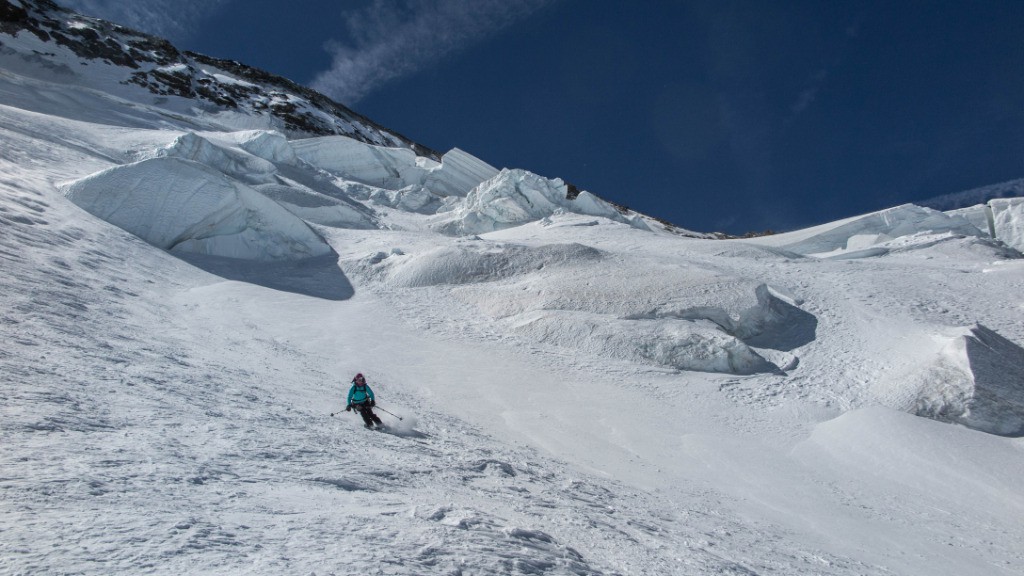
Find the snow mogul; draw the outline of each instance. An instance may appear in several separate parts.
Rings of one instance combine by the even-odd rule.
[[[372,409],[375,405],[375,400],[373,391],[367,384],[363,374],[358,373],[353,380],[347,398],[346,412],[354,410],[362,417],[366,428],[373,428],[374,426],[383,427],[383,423],[379,417],[374,413]]]

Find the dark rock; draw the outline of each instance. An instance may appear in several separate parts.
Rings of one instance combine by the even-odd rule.
[[[566,188],[566,200],[575,200],[579,195],[581,191],[578,187],[568,182],[565,182]]]
[[[0,22],[6,22],[15,23],[27,20],[28,16],[28,11],[22,7],[14,5],[6,0],[0,0]]]
[[[0,33],[13,35],[26,30],[44,41],[57,44],[71,51],[86,63],[97,60],[126,69],[122,84],[139,86],[158,96],[173,96],[205,102],[210,106],[250,113],[255,116],[271,115],[279,120],[287,132],[294,136],[327,135],[345,135],[367,143],[410,148],[418,155],[440,161],[440,154],[376,123],[320,93],[279,76],[236,62],[178,50],[169,41],[102,20],[81,16],[59,6],[50,0],[22,0],[24,7],[14,5],[8,0],[0,0]],[[220,81],[216,75],[221,72],[240,81]]]

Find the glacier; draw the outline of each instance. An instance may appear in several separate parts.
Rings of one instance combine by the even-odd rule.
[[[993,199],[989,203],[992,213],[994,237],[1012,248],[1024,253],[1024,198],[1009,198],[1007,199]]]
[[[300,219],[258,192],[198,163],[174,158],[155,158],[112,168],[65,184],[61,188],[69,199],[88,212],[137,235],[155,246],[175,252],[185,252],[252,260],[285,260],[326,255],[332,251],[329,245]]]
[[[477,185],[495,175],[497,170],[484,162],[456,148],[443,155],[440,162],[416,155],[411,149],[380,146],[364,143],[345,136],[326,137],[305,139],[294,142],[293,148],[297,157],[321,169],[335,173],[346,180],[357,182],[389,190],[395,190],[419,184],[440,196],[465,196]]]
[[[282,80],[239,64],[177,51],[163,41],[65,11],[47,0],[0,0],[0,339],[0,573],[565,574],[1017,575],[1023,562],[1024,314],[1020,199],[981,198],[944,210],[907,205],[775,235],[733,240],[680,229],[525,169],[497,168],[457,148],[440,155]],[[366,374],[391,433],[367,431],[343,408],[348,382],[357,371]]]

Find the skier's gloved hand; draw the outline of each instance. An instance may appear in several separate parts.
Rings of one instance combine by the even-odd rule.
[[[371,399],[370,401],[369,399],[369,405],[370,407],[374,407],[375,405],[375,400]]]
[[[346,407],[345,411],[348,412],[352,410],[352,405],[350,404],[349,403]]]

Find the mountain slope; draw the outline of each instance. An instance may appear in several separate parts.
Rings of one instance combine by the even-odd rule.
[[[1024,563],[1024,473],[1020,359],[1024,351],[1024,259],[960,216],[907,205],[787,234],[742,241],[682,237],[649,218],[620,210],[557,179],[489,166],[463,151],[418,156],[408,144],[336,134],[298,139],[281,118],[251,109],[193,108],[198,97],[158,96],[125,81],[127,68],[80,56],[75,49],[5,26],[0,32],[0,255],[4,273],[0,304],[0,573],[653,574],[1017,574]],[[349,379],[358,371],[368,376],[391,434],[368,431],[342,407]],[[0,0],[0,18],[49,13],[51,31],[82,22],[130,44],[132,34],[93,20],[55,18],[52,4]],[[254,100],[280,90],[251,80]]]
[[[318,93],[284,78],[239,63],[179,50],[165,40],[101,20],[78,15],[48,0],[0,0],[0,31],[6,35],[0,49],[7,57],[7,67],[29,77],[102,90],[141,104],[154,103],[163,108],[190,115],[189,107],[198,105],[212,111],[210,122],[230,126],[240,121],[250,127],[277,128],[293,136],[340,134],[367,143],[407,147],[424,156],[436,156],[435,152],[379,125]]]

